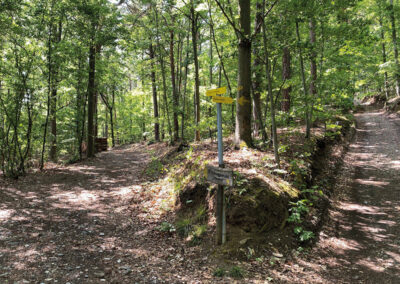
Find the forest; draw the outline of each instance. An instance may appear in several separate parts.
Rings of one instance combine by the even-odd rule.
[[[43,168],[45,161],[76,160],[83,158],[82,142],[88,158],[94,155],[94,142],[97,137],[106,137],[110,146],[140,141],[144,139],[155,141],[197,141],[215,135],[216,110],[211,100],[205,96],[205,90],[226,86],[228,96],[245,99],[242,105],[238,103],[223,107],[224,128],[246,144],[254,146],[261,140],[265,143],[270,140],[277,127],[299,122],[306,123],[308,133],[313,122],[350,109],[355,95],[360,94],[364,96],[381,93],[392,97],[398,90],[398,60],[395,13],[396,7],[387,1],[242,1],[235,4],[225,1],[131,1],[117,3],[107,1],[1,1],[1,53],[0,152],[2,171],[9,176],[18,176],[33,166]]]
[[[156,247],[160,244],[157,238],[173,239],[168,245],[176,249],[178,241],[184,239],[193,258],[200,267],[206,250],[194,252],[189,249],[202,243],[201,246],[215,249],[219,255],[244,257],[247,261],[223,266],[219,259],[207,264],[211,270],[207,273],[178,265],[175,274],[141,271],[143,279],[132,263],[118,270],[119,277],[108,271],[83,272],[75,275],[60,272],[38,273],[30,281],[43,281],[43,277],[94,283],[100,278],[108,283],[159,283],[156,280],[165,280],[166,283],[208,283],[230,277],[229,279],[242,279],[243,283],[296,282],[337,283],[335,265],[324,262],[329,256],[317,253],[322,267],[329,267],[326,278],[317,278],[324,273],[316,268],[313,275],[290,268],[293,274],[285,278],[285,267],[291,267],[294,258],[282,257],[281,251],[296,251],[296,256],[317,246],[322,225],[331,200],[342,194],[331,193],[335,185],[341,184],[337,173],[352,173],[351,180],[372,186],[368,190],[391,189],[391,207],[396,209],[391,221],[399,215],[399,197],[395,194],[396,179],[385,175],[389,173],[396,175],[397,150],[378,147],[394,147],[399,139],[395,116],[400,108],[400,67],[398,57],[399,2],[395,0],[0,0],[0,233],[16,230],[16,223],[27,212],[27,219],[45,220],[43,223],[72,217],[69,230],[75,231],[74,222],[90,233],[105,213],[103,230],[120,232],[109,223],[112,210],[122,221],[129,211],[113,211],[116,208],[125,208],[115,197],[125,189],[146,217],[133,226],[136,232],[140,226],[153,226],[158,234],[149,242]],[[211,205],[216,189],[204,180],[203,170],[217,160],[217,111],[220,106],[226,164],[233,171],[233,188],[224,192],[215,206]],[[12,277],[12,266],[18,263],[18,257],[11,261],[5,259],[17,249],[8,249],[7,240],[0,236],[0,279],[19,280],[27,277],[28,269],[13,268],[19,272]],[[398,279],[398,251],[391,254],[393,266],[386,266],[382,275],[358,264],[361,279],[344,272],[345,281],[383,278],[394,284]],[[235,250],[214,245],[215,223],[209,225],[217,209],[217,235],[227,197],[228,246],[235,242]],[[273,254],[268,261],[262,255],[260,236],[263,240],[278,249],[267,249]],[[33,202],[49,210],[49,220],[40,215]],[[216,104],[216,97],[207,95],[215,89],[224,90],[217,95],[226,103]],[[40,237],[58,228],[47,231],[45,226],[38,231]],[[284,244],[275,243],[287,234],[291,235]],[[164,213],[148,218],[157,207]],[[386,163],[378,174],[378,170],[370,172],[373,162],[376,169]],[[355,226],[358,224],[352,216],[349,222]],[[17,207],[11,200],[21,198]],[[71,267],[83,263],[75,259]],[[21,217],[12,221],[12,213]],[[127,253],[128,242],[122,241]],[[385,137],[382,143],[373,139]],[[356,157],[350,163],[346,157]],[[59,262],[65,262],[59,252]],[[252,260],[256,268],[249,268]]]

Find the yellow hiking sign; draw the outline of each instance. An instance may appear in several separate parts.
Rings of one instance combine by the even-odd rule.
[[[218,95],[225,94],[226,92],[226,87],[222,87],[220,88],[208,90],[206,92],[206,96],[210,96],[213,97]]]
[[[233,104],[231,103],[233,103],[233,99],[229,97],[213,96],[212,99],[214,103]]]

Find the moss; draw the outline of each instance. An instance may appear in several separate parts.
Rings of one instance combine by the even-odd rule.
[[[299,190],[288,183],[284,181],[279,181],[281,182],[278,182],[279,187],[281,188],[283,192],[287,193],[291,198],[298,198],[300,191]]]

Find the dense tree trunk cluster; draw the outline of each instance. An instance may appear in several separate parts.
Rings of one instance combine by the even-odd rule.
[[[277,166],[279,166],[279,155],[285,147],[280,147],[280,127],[303,127],[305,137],[312,137],[312,127],[322,121],[326,125],[333,124],[332,117],[352,107],[352,98],[359,94],[370,95],[382,92],[386,99],[400,95],[400,72],[398,55],[397,20],[398,5],[394,0],[354,1],[332,1],[323,5],[318,1],[220,0],[192,0],[176,3],[161,1],[136,2],[123,0],[118,5],[107,0],[81,1],[30,0],[23,2],[7,0],[0,13],[0,52],[2,60],[0,67],[0,165],[2,173],[17,177],[31,166],[45,167],[46,161],[75,160],[95,156],[95,139],[100,135],[107,139],[109,146],[140,141],[200,141],[215,136],[216,109],[204,92],[210,88],[227,87],[227,96],[235,99],[233,104],[222,106],[224,130],[225,135],[233,134],[235,147],[273,147]]]

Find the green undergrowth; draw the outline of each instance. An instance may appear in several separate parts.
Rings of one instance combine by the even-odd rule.
[[[226,210],[228,234],[227,244],[222,251],[229,254],[241,255],[247,258],[257,257],[257,251],[251,246],[258,246],[263,243],[276,232],[283,232],[289,240],[284,241],[289,247],[294,239],[299,243],[305,244],[314,239],[315,233],[307,224],[307,220],[313,217],[315,211],[314,206],[324,198],[326,193],[323,185],[313,185],[313,178],[315,162],[322,149],[341,140],[345,131],[349,128],[352,121],[352,117],[338,117],[334,120],[329,121],[315,131],[310,139],[304,139],[304,134],[297,128],[288,128],[280,133],[280,153],[282,160],[280,169],[275,166],[271,149],[267,151],[260,151],[255,149],[227,150],[225,159],[226,165],[234,170],[234,185],[226,189]],[[205,239],[213,237],[215,222],[214,215],[216,186],[207,182],[205,175],[206,165],[216,161],[216,148],[205,142],[200,144],[193,145],[184,151],[178,152],[169,158],[168,168],[162,169],[165,174],[162,180],[163,187],[168,187],[174,199],[173,208],[168,208],[175,211],[175,219],[171,226],[165,224],[164,229],[180,236],[190,245],[200,245]]]

